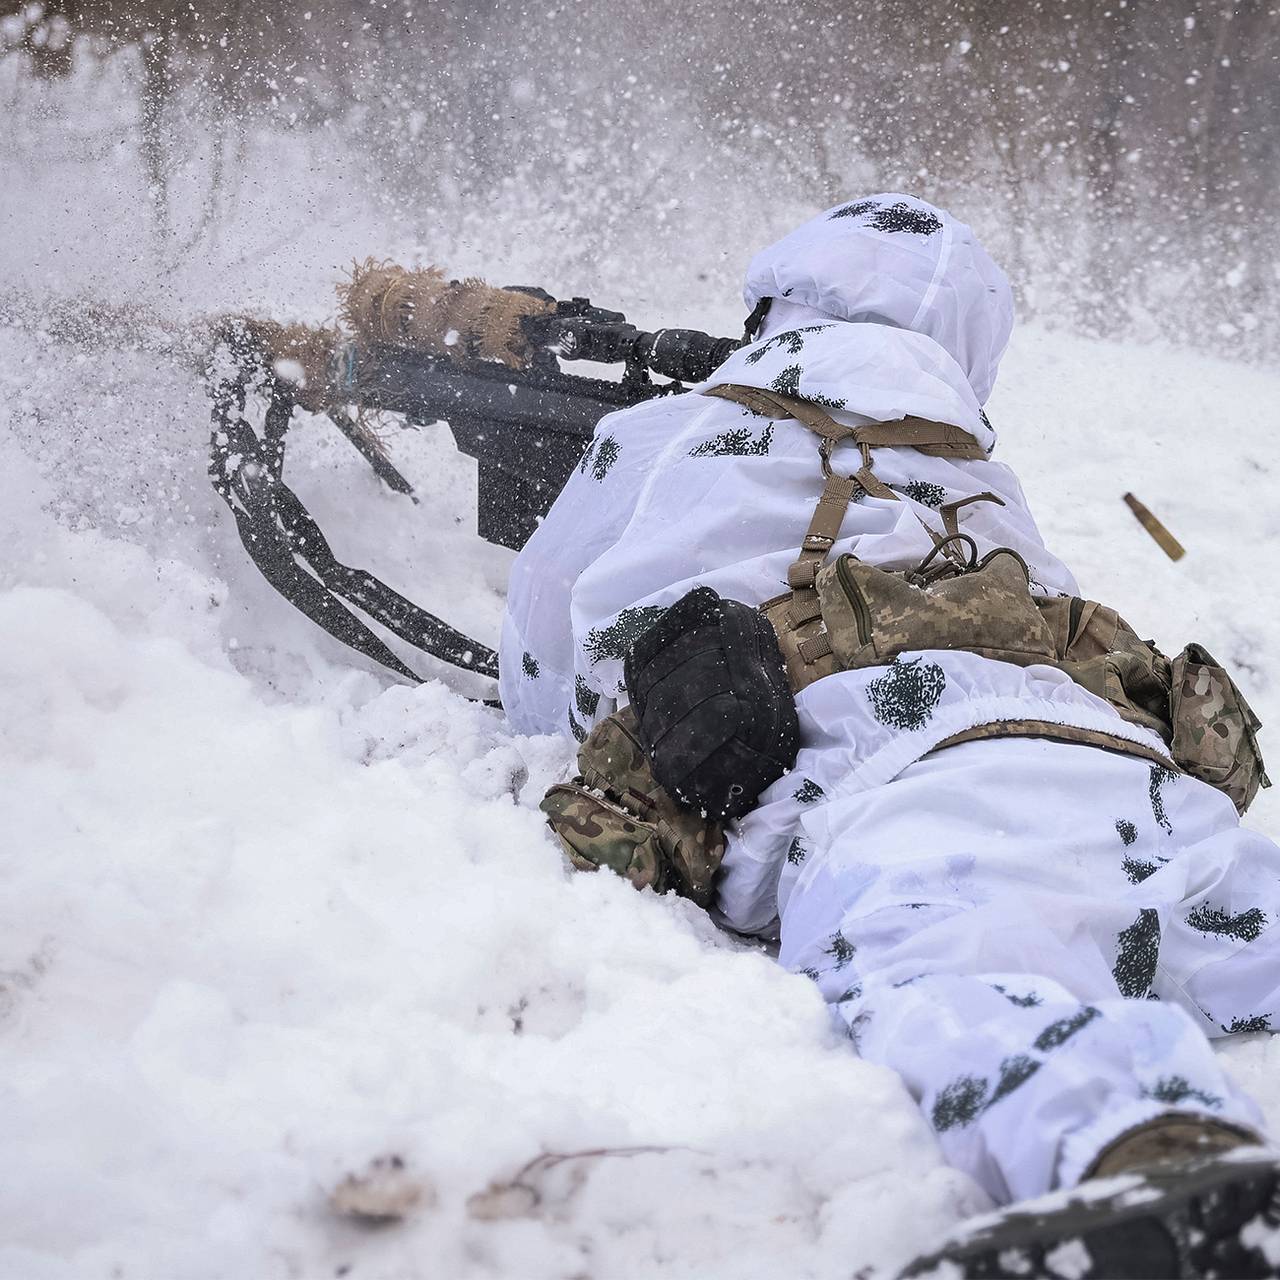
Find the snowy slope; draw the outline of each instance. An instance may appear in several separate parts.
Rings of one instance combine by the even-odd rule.
[[[829,1032],[817,993],[676,900],[637,894],[614,878],[570,875],[539,820],[535,802],[569,756],[562,743],[509,737],[500,718],[437,684],[389,688],[294,616],[256,580],[202,476],[203,405],[189,377],[153,357],[82,354],[0,331],[0,543],[5,549],[0,615],[1,1033],[7,1053],[0,1104],[10,1176],[0,1186],[0,1277],[134,1276],[842,1276],[902,1262],[983,1201],[979,1192],[943,1165],[897,1081],[858,1060]],[[1263,659],[1280,648],[1280,610],[1264,562],[1279,533],[1272,449],[1280,377],[1172,351],[1094,345],[1038,330],[1021,333],[991,411],[1052,544],[1072,561],[1086,586],[1169,647],[1193,635],[1237,665],[1263,719],[1280,725],[1280,684]],[[300,432],[293,472],[343,546],[479,632],[494,634],[505,554],[472,541],[469,465],[428,434],[398,436],[395,455],[431,495],[418,508],[378,491],[344,442],[315,427]],[[324,1196],[347,1172],[395,1153],[431,1188],[416,1217],[403,1226],[366,1231],[332,1217]],[[1280,1122],[1279,1049],[1257,1039],[1226,1051]],[[1190,548],[1171,565],[1118,501],[1132,487]],[[659,1148],[570,1160],[530,1175],[533,1190],[467,1203],[543,1153]],[[441,596],[430,585],[438,545],[465,557]],[[1252,821],[1280,836],[1280,804],[1266,796]]]

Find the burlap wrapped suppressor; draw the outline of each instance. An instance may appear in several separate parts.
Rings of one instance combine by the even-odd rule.
[[[500,362],[516,369],[528,366],[534,354],[521,321],[526,317],[546,314],[554,310],[554,304],[528,294],[489,286],[477,279],[448,281],[441,270],[434,267],[412,270],[370,259],[353,267],[350,283],[339,287],[342,319],[363,345],[391,344],[435,355]]]

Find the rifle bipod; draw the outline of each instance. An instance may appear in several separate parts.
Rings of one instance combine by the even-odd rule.
[[[334,637],[414,683],[422,680],[348,605],[360,610],[404,642],[453,666],[497,679],[497,654],[410,601],[367,571],[339,563],[318,525],[283,477],[286,437],[297,401],[297,390],[276,374],[271,357],[250,325],[233,320],[216,336],[208,375],[213,407],[209,474],[214,487],[230,508],[243,546],[268,582],[300,611]],[[268,401],[260,436],[246,418],[248,397],[256,392]],[[376,468],[385,482],[405,493],[409,488],[388,463],[389,475]]]

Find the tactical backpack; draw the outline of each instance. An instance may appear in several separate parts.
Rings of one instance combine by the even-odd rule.
[[[788,570],[789,591],[759,606],[775,628],[794,691],[831,672],[888,664],[905,651],[956,649],[1019,665],[1050,664],[1114,707],[1123,719],[1155,732],[1169,747],[1169,755],[1117,735],[1039,721],[1001,721],[968,729],[945,740],[937,749],[978,738],[1030,735],[1084,743],[1169,763],[1225,792],[1243,814],[1261,786],[1269,786],[1256,738],[1260,722],[1225,669],[1195,643],[1171,661],[1106,605],[1074,597],[1046,599],[1032,595],[1027,564],[1010,548],[997,548],[979,560],[975,540],[958,530],[958,512],[969,503],[1002,500],[987,491],[942,506],[943,535],[927,527],[935,548],[916,568],[905,572],[885,571],[848,554],[827,562],[849,504],[856,492],[897,501],[897,494],[873,476],[870,451],[877,447],[906,446],[939,456],[985,458],[979,443],[958,428],[911,418],[859,428],[842,426],[815,404],[755,388],[724,384],[708,392],[774,418],[793,417],[817,433],[826,484],[797,559]],[[852,477],[834,474],[829,461],[834,444],[848,440],[859,445],[864,465]]]

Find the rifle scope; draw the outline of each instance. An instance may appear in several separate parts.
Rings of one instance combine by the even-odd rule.
[[[646,369],[684,384],[705,381],[743,343],[736,339],[714,337],[697,330],[675,328],[646,332],[627,322],[623,314],[592,306],[586,297],[557,302],[555,313],[526,321],[536,344],[566,360],[582,360],[600,363],[624,363],[632,374]]]

